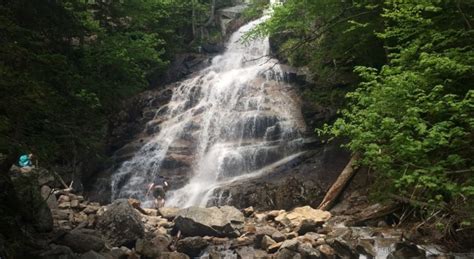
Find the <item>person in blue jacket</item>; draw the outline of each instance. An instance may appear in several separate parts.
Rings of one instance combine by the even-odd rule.
[[[20,156],[18,163],[18,164],[20,168],[21,172],[25,173],[31,171],[33,167],[32,161],[33,155],[32,153],[28,154],[25,154]]]

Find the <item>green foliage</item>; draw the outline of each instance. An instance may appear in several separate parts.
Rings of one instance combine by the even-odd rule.
[[[446,1],[386,1],[382,16],[387,27],[377,35],[385,41],[386,48],[390,51],[388,64],[379,69],[368,67],[356,67],[355,71],[359,74],[363,81],[357,90],[347,95],[349,106],[341,112],[342,117],[324,131],[339,136],[348,136],[351,140],[348,146],[351,150],[363,154],[363,163],[375,169],[387,185],[381,188],[430,203],[452,202],[450,206],[459,206],[457,214],[463,217],[472,217],[472,212],[464,209],[472,206],[474,183],[474,166],[473,162],[474,128],[474,59],[472,18],[463,14],[474,12],[474,2]]]
[[[279,50],[280,54],[292,64],[298,66],[309,66],[312,72],[324,82],[331,77],[324,77],[323,69],[328,68],[335,70],[346,70],[354,65],[379,65],[385,61],[384,54],[380,43],[372,32],[381,30],[382,24],[379,15],[381,9],[379,5],[361,5],[354,1],[345,1],[329,0],[315,1],[305,0],[301,1],[289,0],[283,5],[275,7],[273,16],[267,22],[262,24],[246,37],[253,37],[267,35],[274,37],[283,37]],[[377,3],[381,1],[364,1]]]
[[[382,42],[374,35],[374,31],[382,31],[383,23],[380,16],[381,6],[379,0],[365,1],[373,5],[362,5],[355,1],[324,0],[320,1],[300,0],[288,0],[283,5],[275,7],[273,15],[270,19],[245,36],[246,38],[259,37],[269,34],[274,53],[281,61],[286,61],[291,65],[299,67],[307,67],[310,74],[314,81],[313,85],[306,86],[304,96],[305,100],[329,106],[336,109],[344,103],[343,95],[358,81],[353,72],[353,66],[360,65],[380,67],[386,60]]]
[[[307,0],[288,0],[285,4],[275,9],[273,17],[246,36],[247,38],[270,35],[279,57],[296,66],[307,66],[313,74],[318,87],[306,87],[303,98],[319,103],[334,103],[340,107],[342,103],[332,99],[347,90],[336,86],[357,83],[349,77],[354,73],[358,75],[360,83],[356,90],[347,94],[346,108],[340,111],[341,117],[331,126],[327,126],[318,132],[350,138],[348,146],[353,152],[362,154],[362,163],[375,170],[379,189],[385,194],[394,193],[450,211],[455,219],[449,224],[443,223],[445,227],[451,223],[472,222],[474,179],[473,149],[474,103],[474,71],[473,20],[474,2],[453,0],[392,1],[374,0],[369,1]]]
[[[191,39],[189,18],[191,14],[190,1],[183,0],[117,1],[85,1],[74,0],[54,1],[21,1],[3,1],[0,5],[0,106],[0,152],[7,152],[11,146],[34,152],[41,157],[42,162],[71,162],[83,154],[82,159],[99,154],[106,130],[107,116],[116,109],[122,100],[144,89],[163,72],[169,61],[177,51],[183,50]]]
[[[253,20],[262,16],[264,11],[264,10],[268,9],[269,1],[267,0],[252,0],[248,8],[244,11],[242,15],[245,20],[248,21]]]

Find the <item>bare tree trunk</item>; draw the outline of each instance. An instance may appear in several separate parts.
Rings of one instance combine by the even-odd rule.
[[[208,27],[212,23],[214,19],[215,11],[216,0],[211,0],[211,8],[209,17],[207,21],[204,25],[203,27]]]
[[[195,11],[196,5],[195,7],[196,3],[196,0],[192,0],[192,31],[193,39],[197,38],[196,37],[196,9]]]
[[[340,194],[344,189],[353,175],[354,175],[356,171],[354,167],[355,162],[359,159],[359,155],[355,154],[350,160],[342,172],[328,191],[325,196],[318,208],[322,210],[329,210],[333,205],[336,200]]]

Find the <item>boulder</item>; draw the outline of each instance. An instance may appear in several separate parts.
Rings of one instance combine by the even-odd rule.
[[[374,246],[374,242],[376,242],[372,239],[359,239],[356,246],[356,251],[360,254],[362,254],[369,258],[375,258],[376,254],[376,252]]]
[[[321,258],[321,254],[320,251],[315,248],[309,243],[301,243],[298,248],[298,252],[301,254],[303,258],[308,259],[317,259]]]
[[[107,258],[103,255],[94,251],[90,251],[81,255],[80,259],[105,259]]]
[[[34,226],[37,231],[40,232],[48,232],[52,230],[53,230],[53,219],[52,214],[46,203],[41,203],[41,205],[36,209]]]
[[[280,243],[276,243],[268,247],[267,250],[268,253],[274,253],[278,251],[282,244],[282,242],[278,242]]]
[[[189,259],[190,257],[183,253],[175,252],[163,252],[161,255],[160,259]]]
[[[172,237],[168,236],[170,235],[163,234],[159,234],[155,236],[151,241],[153,245],[154,246],[158,248],[162,251],[167,251],[167,250],[170,245],[172,241]]]
[[[281,242],[285,240],[286,239],[285,236],[286,235],[284,235],[279,231],[275,231],[271,236],[273,240],[275,240],[277,242]]]
[[[255,249],[252,247],[247,246],[243,246],[236,249],[236,252],[240,259],[241,258],[254,258],[255,253]]]
[[[59,209],[66,209],[71,208],[71,202],[70,202],[62,201],[64,202],[60,202],[58,206]]]
[[[271,210],[273,211],[269,211],[267,214],[267,219],[269,220],[273,220],[282,213],[286,212],[283,210]]]
[[[299,235],[303,235],[309,232],[313,232],[318,230],[317,229],[323,224],[323,222],[313,221],[315,220],[303,219],[300,224],[295,230]]]
[[[41,186],[43,185],[54,186],[55,180],[56,180],[54,174],[51,172],[47,170],[42,169],[38,169],[38,176],[37,181],[38,179],[38,185]]]
[[[70,202],[70,197],[66,195],[60,195],[58,199],[58,202],[61,203],[66,202]]]
[[[273,240],[273,239],[266,235],[264,235],[260,243],[260,247],[265,250],[266,250],[271,246],[277,243]]]
[[[180,210],[179,208],[165,207],[163,207],[158,210],[159,215],[160,215],[164,218],[168,219],[169,220],[173,220],[177,215]]]
[[[244,214],[246,217],[250,217],[255,211],[253,207],[251,206],[249,207],[248,207],[242,210]]]
[[[280,250],[283,249],[288,249],[294,251],[298,251],[298,248],[300,244],[298,240],[296,239],[290,239],[292,240],[287,240],[283,242],[280,248]]]
[[[300,232],[308,232],[314,230],[315,227],[320,226],[325,222],[331,218],[331,213],[327,211],[323,211],[318,209],[314,209],[309,206],[302,207],[298,207],[290,212],[284,212],[279,214],[274,220],[286,226],[294,228]]]
[[[82,231],[72,231],[67,233],[55,242],[58,244],[63,245],[70,247],[74,252],[81,253],[85,253],[92,250],[95,251],[100,251],[104,248],[105,244],[103,240],[96,236],[81,232]]]
[[[175,229],[180,231],[185,236],[206,236],[229,237],[235,237],[239,236],[243,225],[244,219],[243,213],[233,207],[228,206],[224,206],[219,208],[215,207],[206,208],[194,207],[187,208],[179,211],[174,221],[175,225]]]
[[[117,247],[113,247],[108,253],[108,256],[109,254],[111,258],[118,259],[128,259],[127,252],[122,249],[121,249]]]
[[[79,200],[75,199],[76,200],[72,200],[70,203],[70,207],[73,208],[78,208],[80,203],[79,204]]]
[[[209,244],[204,238],[198,236],[196,237],[187,237],[182,239],[177,242],[177,251],[180,252],[184,253],[190,256],[191,257],[196,257],[200,255],[201,253]]]
[[[297,233],[293,231],[293,232],[286,233],[285,235],[286,239],[292,239],[298,236],[298,233]]]
[[[41,194],[40,188],[37,184],[37,178],[38,176],[36,171],[32,171],[31,174],[22,174],[17,177],[12,178],[13,187],[16,192],[16,197],[18,197],[18,203],[16,208],[20,208],[22,211],[22,215],[24,223],[33,225],[38,232],[50,232],[53,228],[53,219],[52,214],[47,204]],[[12,211],[16,210],[12,207]]]
[[[143,256],[147,258],[156,258],[160,257],[161,253],[160,247],[155,246],[153,242],[148,240],[140,239],[139,238],[136,242],[135,248],[136,252]]]
[[[259,248],[261,244],[262,240],[264,236],[268,236],[270,237],[276,232],[278,232],[278,230],[273,227],[266,225],[267,226],[257,227],[256,226],[255,237],[256,247]]]
[[[253,236],[241,236],[243,237],[239,237],[233,240],[231,246],[234,247],[248,246],[252,245],[256,243],[255,241],[255,237]]]
[[[332,239],[326,240],[327,244],[331,246],[335,251],[336,254],[340,257],[352,258],[356,258],[360,257],[358,255],[346,241],[340,238],[334,238],[336,239]]]
[[[126,199],[121,199],[115,201],[107,207],[104,213],[98,217],[96,224],[98,231],[99,229],[109,243],[114,246],[130,246],[138,239],[144,237],[144,226],[141,220],[140,214],[130,205]]]
[[[318,250],[322,253],[325,258],[331,259],[336,258],[336,253],[334,249],[328,245],[327,244],[323,244],[318,247]]]
[[[52,209],[57,209],[58,207],[58,202],[55,195],[53,194],[52,193],[52,189],[48,186],[47,185],[43,185],[41,188],[41,195],[46,202],[49,208]]]
[[[400,259],[404,258],[419,259],[425,259],[426,257],[426,253],[425,251],[418,248],[417,245],[409,243],[396,243],[395,246],[395,251],[391,252],[387,257],[387,259]]]
[[[50,250],[44,252],[40,254],[40,258],[43,259],[55,259],[59,258],[64,259],[73,259],[77,258],[69,247],[65,246],[57,245],[55,245],[54,244],[50,246]]]
[[[298,252],[285,248],[278,251],[278,253],[272,258],[279,259],[300,259],[302,258],[300,254]]]
[[[89,214],[93,214],[97,212],[100,208],[100,206],[88,205],[83,211],[84,213]]]
[[[308,243],[312,245],[312,246],[316,246],[320,244],[317,243],[317,241],[320,237],[321,239],[321,235],[316,233],[310,232],[309,232],[304,235],[296,238],[302,243]]]

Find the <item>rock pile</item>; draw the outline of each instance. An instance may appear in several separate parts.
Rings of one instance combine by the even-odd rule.
[[[50,242],[50,246],[39,254],[42,258],[53,258],[49,255],[66,256],[63,258],[192,258],[196,257],[209,258],[223,258],[227,256],[234,258],[350,258],[363,254],[370,258],[374,256],[373,246],[369,243],[364,245],[347,241],[352,233],[331,230],[331,213],[315,209],[308,206],[295,208],[291,211],[278,210],[259,212],[250,207],[241,211],[230,206],[203,208],[193,207],[185,209],[165,208],[158,210],[141,208],[137,200],[118,200],[107,206],[101,206],[96,203],[87,202],[80,196],[69,193],[60,195],[52,207],[54,222],[57,234]]]

